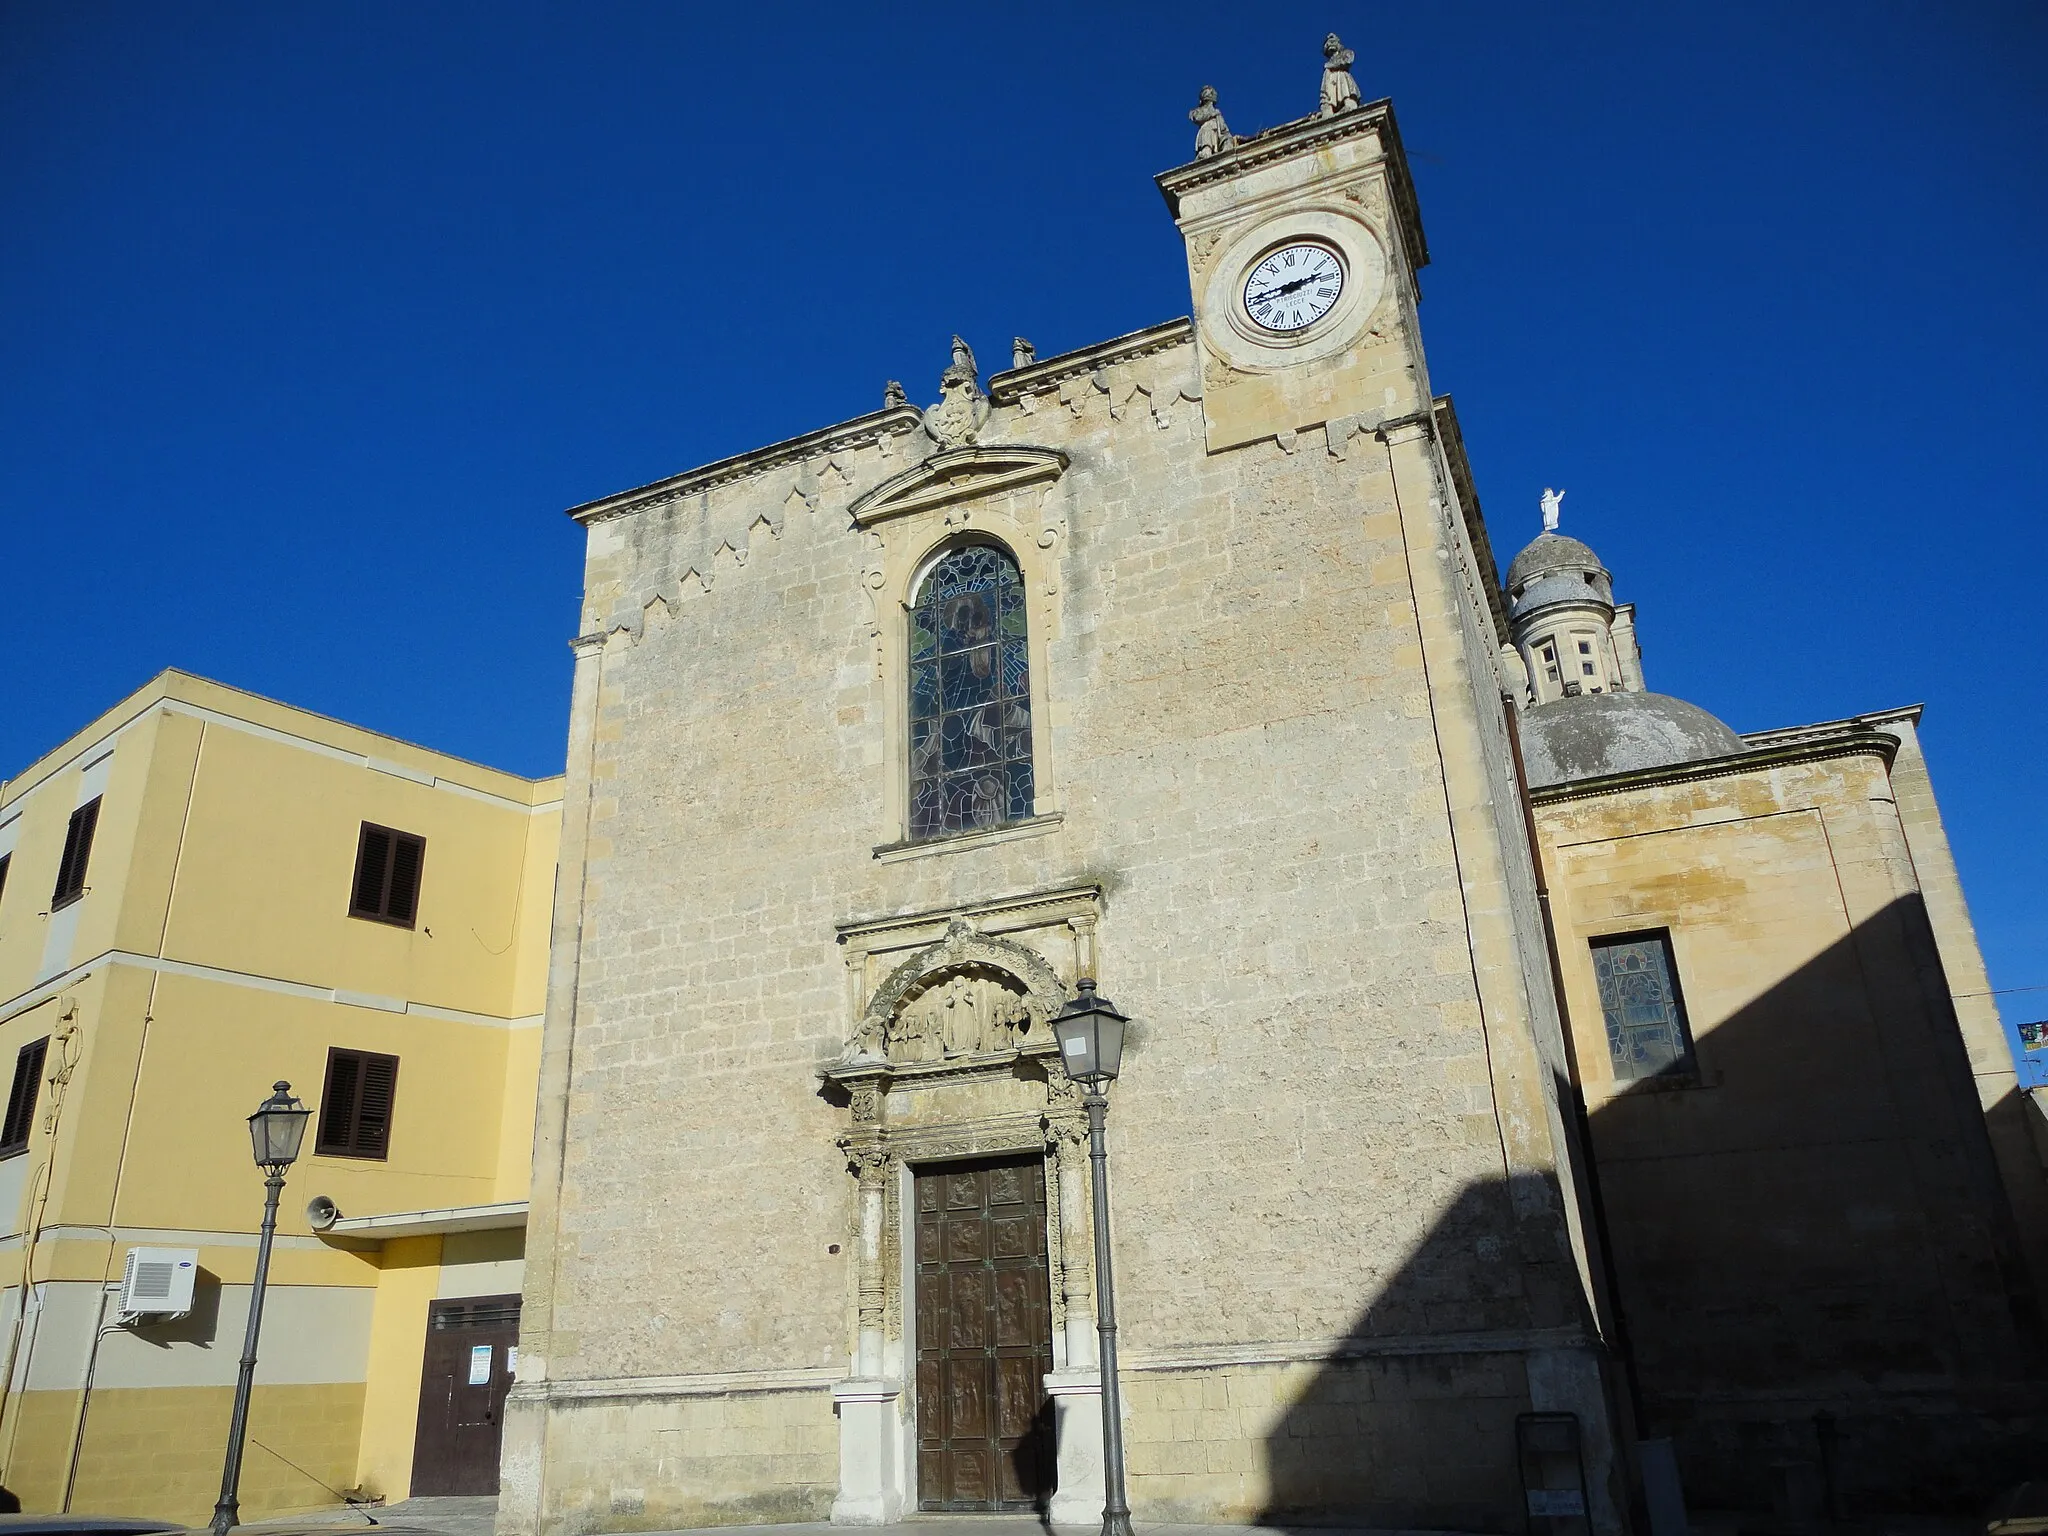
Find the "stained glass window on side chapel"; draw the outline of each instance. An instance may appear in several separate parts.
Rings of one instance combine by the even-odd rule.
[[[916,594],[909,620],[910,836],[926,839],[1030,818],[1034,808],[1028,649],[1023,586],[1015,560],[997,545],[972,545],[950,551],[928,573]]]

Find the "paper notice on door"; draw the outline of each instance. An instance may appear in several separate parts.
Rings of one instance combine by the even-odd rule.
[[[514,1345],[507,1346],[505,1370],[508,1376],[516,1377],[518,1365],[518,1347]]]
[[[482,1385],[490,1383],[493,1366],[493,1345],[479,1345],[472,1348],[470,1352],[468,1378],[468,1385]]]

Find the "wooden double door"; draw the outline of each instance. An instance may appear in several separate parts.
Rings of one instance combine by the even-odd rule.
[[[413,1496],[497,1494],[504,1401],[514,1378],[521,1298],[515,1294],[430,1303],[411,1490]]]
[[[1042,1380],[1052,1363],[1043,1161],[1031,1156],[917,1170],[915,1179],[918,1502],[923,1511],[979,1511],[1042,1508],[1053,1490],[1055,1463],[1050,1404]]]

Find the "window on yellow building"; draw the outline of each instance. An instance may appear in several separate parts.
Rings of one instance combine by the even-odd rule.
[[[1664,1076],[1690,1076],[1694,1069],[1693,1050],[1667,930],[1604,937],[1592,941],[1592,955],[1615,1079],[1629,1081]]]
[[[351,895],[350,915],[409,928],[414,925],[424,856],[425,838],[366,822],[361,827],[357,860]]]
[[[319,1109],[316,1154],[383,1160],[387,1157],[398,1063],[396,1056],[338,1048],[330,1048]]]
[[[4,898],[4,893],[11,864],[11,854],[0,854],[0,898]]]
[[[55,911],[80,898],[86,891],[86,875],[101,802],[97,796],[72,812],[68,826],[55,887],[52,895],[51,910]]]
[[[32,1129],[48,1042],[46,1037],[22,1047],[18,1053],[4,1119],[0,1124],[0,1158],[25,1150]]]

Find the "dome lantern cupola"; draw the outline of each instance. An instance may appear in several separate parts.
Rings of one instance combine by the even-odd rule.
[[[1544,530],[1510,564],[1504,585],[1512,650],[1526,668],[1521,733],[1527,780],[1534,788],[1587,778],[1651,771],[1741,753],[1745,743],[1721,721],[1690,703],[1646,690],[1635,636],[1632,605],[1615,605],[1611,574],[1588,544],[1555,531],[1563,492],[1544,492]]]
[[[1530,679],[1525,704],[1543,704],[1565,697],[1642,690],[1643,682],[1633,636],[1632,611],[1614,603],[1611,575],[1588,544],[1555,531],[1564,492],[1547,490],[1543,498],[1544,530],[1510,564],[1505,583],[1511,638]]]

